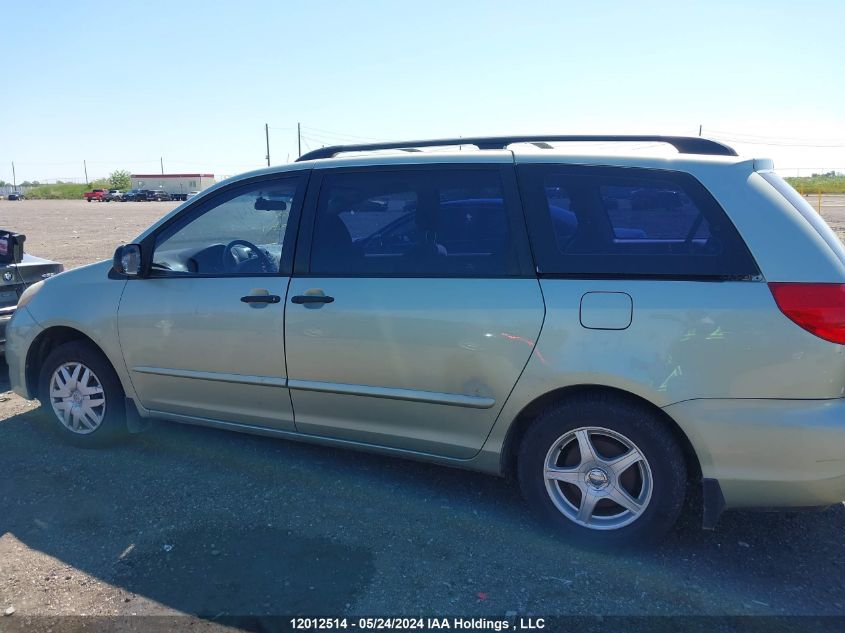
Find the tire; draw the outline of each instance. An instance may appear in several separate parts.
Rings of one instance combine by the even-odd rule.
[[[529,507],[541,518],[569,540],[591,547],[621,547],[653,544],[662,539],[675,523],[682,509],[686,493],[687,471],[683,454],[665,421],[644,405],[608,394],[572,397],[553,405],[538,416],[525,433],[518,452],[517,473],[522,494]],[[585,501],[596,502],[592,514],[584,506]],[[585,439],[588,443],[586,457],[581,457]],[[613,464],[613,459],[624,457],[626,461]]]
[[[92,344],[84,341],[71,341],[60,346],[51,352],[43,363],[39,377],[39,398],[45,411],[52,421],[54,428],[65,441],[80,447],[95,447],[107,445],[125,437],[128,433],[125,414],[125,394],[116,372],[101,351]],[[51,397],[51,386],[56,388]],[[61,388],[69,384],[67,391]]]

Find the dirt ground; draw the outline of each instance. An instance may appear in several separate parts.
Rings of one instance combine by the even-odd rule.
[[[155,221],[180,204],[175,202],[109,203],[87,202],[83,200],[34,200],[14,201],[0,200],[0,227],[27,235],[25,249],[28,253],[63,263],[67,269],[106,259],[111,259],[116,247],[133,239]]]
[[[492,477],[390,458],[186,426],[161,424],[123,445],[97,451],[77,450],[54,440],[48,418],[9,391],[5,368],[0,366],[0,613],[14,607],[14,614],[0,619],[0,631],[14,620],[19,629],[43,616],[201,614],[203,631],[226,615],[316,613],[334,616],[404,614],[438,615],[573,614],[634,615],[840,615],[845,613],[845,508],[841,505],[820,513],[770,514],[727,512],[715,532],[700,531],[698,513],[690,506],[678,528],[658,550],[633,554],[601,554],[578,550],[545,531],[528,516],[514,484]],[[83,201],[1,201],[0,226],[27,234],[26,251],[63,262],[69,269],[105,257],[175,205],[171,203],[87,203]],[[823,215],[845,237],[845,195],[823,200]]]

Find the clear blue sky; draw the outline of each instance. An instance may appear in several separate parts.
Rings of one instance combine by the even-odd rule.
[[[845,44],[845,1],[764,2],[486,2],[471,0],[392,2],[171,1],[113,2],[3,2],[0,52],[5,74],[0,103],[0,179],[11,180],[11,160],[16,162],[18,180],[82,176],[82,159],[87,159],[91,178],[118,168],[156,172],[162,155],[168,172],[205,170],[231,175],[264,164],[264,122],[271,124],[271,157],[274,165],[296,157],[295,126],[302,121],[307,147],[361,137],[384,139],[484,134],[564,132],[697,134],[700,123],[706,135],[729,137],[743,134],[781,139],[774,146],[735,143],[745,153],[775,157],[778,167],[845,167]],[[839,147],[792,147],[792,140]]]

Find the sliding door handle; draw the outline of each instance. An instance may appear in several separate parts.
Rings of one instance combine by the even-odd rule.
[[[241,301],[249,304],[258,303],[275,304],[281,302],[281,297],[277,295],[263,294],[259,295],[258,294],[254,295],[249,295],[241,297]]]
[[[296,295],[291,298],[291,302],[295,304],[324,304],[331,303],[335,300],[333,297],[324,295]]]

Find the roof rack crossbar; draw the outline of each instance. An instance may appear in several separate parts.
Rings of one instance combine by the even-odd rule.
[[[676,148],[679,153],[705,155],[737,156],[736,150],[719,142],[700,137],[645,135],[529,135],[527,136],[471,137],[405,141],[329,146],[308,152],[297,159],[297,162],[317,159],[330,158],[344,152],[363,152],[394,149],[406,151],[413,151],[423,147],[440,147],[466,145],[473,145],[482,150],[493,149],[504,149],[514,143],[546,144],[550,142],[657,142],[669,144]]]

